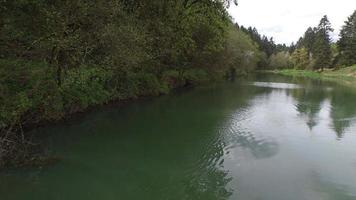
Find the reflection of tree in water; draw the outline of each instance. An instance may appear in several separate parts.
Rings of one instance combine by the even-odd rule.
[[[344,133],[347,128],[351,126],[352,121],[355,119],[356,113],[356,105],[355,107],[356,99],[356,95],[353,93],[348,92],[342,89],[343,88],[338,88],[338,89],[334,91],[332,96],[331,103],[332,107],[330,117],[331,115],[332,121],[332,127],[336,133],[338,138],[342,138]]]
[[[296,106],[296,110],[299,112],[302,117],[304,117],[309,128],[312,129],[318,124],[318,119],[317,117],[321,109],[321,105],[323,102],[326,96],[324,90],[317,89],[313,89],[306,87],[306,88],[295,90],[293,90],[291,94],[297,102]]]
[[[328,84],[324,82],[321,84],[312,80],[306,81],[306,79],[303,83],[303,89],[291,90],[290,92],[291,94],[297,102],[296,109],[302,117],[304,117],[309,128],[311,129],[318,124],[318,115],[320,112],[323,101],[328,97],[331,99],[331,105],[330,116],[332,120],[332,127],[336,133],[338,138],[342,138],[344,133],[347,128],[351,126],[352,121],[354,121],[356,116],[356,108],[355,104],[356,100],[356,94],[350,92],[350,88],[335,84],[330,85],[334,89],[329,90],[324,86],[328,86]],[[323,87],[318,87],[320,85]]]

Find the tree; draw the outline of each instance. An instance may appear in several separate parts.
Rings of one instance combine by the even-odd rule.
[[[310,27],[309,27],[305,33],[303,39],[302,45],[308,50],[308,53],[310,53],[314,50],[313,49],[315,38],[316,30]]]
[[[309,62],[309,57],[308,50],[306,48],[302,47],[295,50],[292,55],[292,58],[294,66],[297,69],[304,69],[308,68]]]
[[[294,43],[293,41],[289,47],[289,52],[290,54],[294,52],[297,47],[296,43],[295,45]]]
[[[226,43],[226,46],[224,54],[226,58],[225,59],[226,64],[229,68],[230,74],[228,75],[234,76],[234,73],[239,72],[247,72],[251,71],[255,69],[260,58],[257,46],[247,34],[240,30],[235,27],[231,26]]]
[[[290,55],[288,51],[284,52],[279,52],[275,54],[272,55],[269,60],[269,66],[275,69],[289,68],[292,67],[292,60]]]
[[[347,65],[351,65],[356,63],[356,9],[353,14],[349,17],[347,21],[345,21],[345,25],[342,28],[340,34],[340,39],[337,44],[338,44],[338,48],[340,52],[341,60],[341,64]]]
[[[313,47],[313,49],[315,57],[315,64],[314,68],[323,70],[326,67],[330,67],[332,62],[331,38],[330,33],[334,30],[331,28],[331,24],[328,19],[326,15],[321,19],[321,20],[316,30],[316,36],[315,41]]]

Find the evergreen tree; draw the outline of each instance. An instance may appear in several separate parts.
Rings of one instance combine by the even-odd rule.
[[[293,53],[295,51],[296,47],[296,46],[293,41],[289,47],[289,53]]]
[[[289,51],[289,49],[287,45],[285,44],[277,44],[275,47],[275,51],[280,52],[285,51]]]
[[[353,14],[349,17],[342,29],[340,33],[340,39],[338,43],[338,47],[340,51],[341,60],[341,64],[350,65],[355,64],[356,62],[356,9]]]
[[[316,30],[316,34],[314,43],[313,47],[313,51],[315,56],[315,64],[314,68],[323,70],[326,67],[330,67],[332,62],[332,58],[331,41],[330,32],[334,31],[331,27],[331,24],[328,19],[326,15],[321,19],[321,20]]]
[[[260,35],[255,27],[250,27],[246,29],[245,27],[241,26],[241,30],[249,35],[254,42],[257,43],[258,46],[260,50],[261,51],[267,55],[267,57],[270,57],[272,54],[287,50],[288,47],[285,45],[280,45],[282,44],[276,45],[272,37],[270,38],[264,35]]]
[[[308,53],[311,53],[313,50],[314,43],[315,39],[316,31],[315,27],[314,29],[310,27],[309,27],[305,33],[303,39],[303,45],[308,51]]]

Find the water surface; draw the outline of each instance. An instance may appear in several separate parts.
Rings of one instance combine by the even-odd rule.
[[[81,200],[141,199],[164,200],[237,200],[314,200],[325,199],[336,200],[356,199],[356,89],[346,87],[333,83],[303,79],[296,79],[273,75],[257,75],[246,80],[216,84],[180,92],[154,99],[142,100],[122,106],[109,106],[89,113],[82,118],[36,130],[37,134],[44,135],[50,152],[61,157],[61,161],[53,166],[36,169],[11,170],[0,173],[0,200]]]

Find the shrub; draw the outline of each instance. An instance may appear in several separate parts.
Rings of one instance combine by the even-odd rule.
[[[172,89],[173,88],[177,88],[183,86],[185,84],[185,80],[184,80],[182,75],[176,70],[166,70],[162,75],[162,80],[164,84],[168,86],[168,87]]]
[[[97,67],[94,68],[86,66],[82,66],[78,68],[68,71],[63,81],[61,88],[61,94],[63,95],[64,107],[67,112],[71,113],[83,110],[87,108],[88,106],[106,103],[110,100],[110,93],[105,87],[106,83],[110,77],[110,73],[109,73],[101,68]]]
[[[164,89],[158,79],[154,74],[146,73],[139,73],[135,75],[138,83],[139,96],[160,95],[159,94],[166,91],[163,91]]]
[[[0,125],[5,126],[15,122],[28,123],[36,123],[43,120],[48,120],[57,119],[63,116],[62,100],[56,83],[53,78],[53,70],[44,62],[37,62],[22,60],[0,60],[0,83],[1,87],[0,96]]]
[[[205,70],[201,69],[188,69],[183,73],[183,77],[186,81],[186,84],[191,85],[196,85],[200,83],[208,81],[209,79],[208,73]]]

